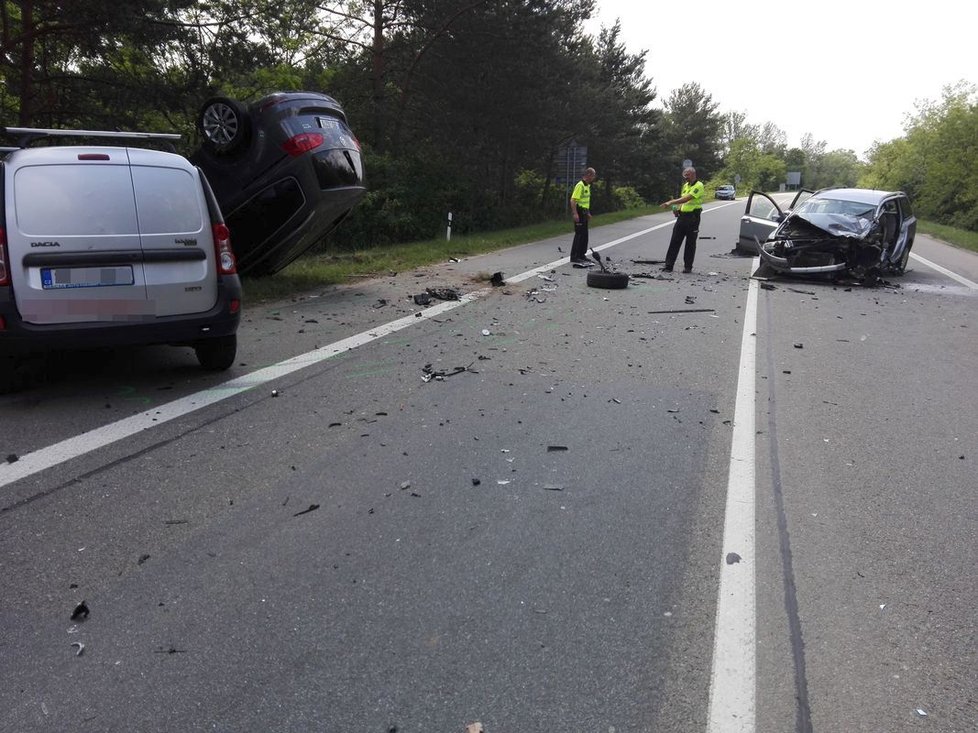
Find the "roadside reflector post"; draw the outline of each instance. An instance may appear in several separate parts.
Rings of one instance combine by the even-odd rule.
[[[451,235],[453,215],[452,212],[448,212],[447,220],[446,241],[451,241]]]

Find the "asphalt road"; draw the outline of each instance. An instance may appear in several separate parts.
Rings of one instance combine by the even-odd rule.
[[[978,729],[978,644],[976,640],[978,399],[975,383],[978,258],[919,236],[913,252],[963,280],[915,260],[894,286],[871,289],[779,280],[766,290],[750,279],[752,260],[730,256],[743,201],[708,206],[694,274],[634,279],[626,291],[587,288],[584,272],[564,264],[572,235],[245,310],[238,366],[218,377],[199,372],[191,350],[160,349],[80,355],[47,365],[47,384],[0,400],[0,455],[18,459],[0,468],[0,731],[289,731],[450,733],[480,721],[487,733],[550,731],[973,731]],[[754,352],[750,551],[731,559],[723,538],[744,344]],[[593,229],[592,243],[623,272],[654,275],[664,252],[672,219],[666,214]],[[718,618],[719,582],[727,574],[751,580],[750,628],[732,629]],[[731,637],[750,640],[750,663],[736,670],[751,699],[713,679],[714,650]],[[421,308],[410,297],[428,287],[461,289],[465,300]],[[725,695],[749,714],[710,727],[710,702]],[[490,289],[482,278],[498,270],[509,284]],[[70,619],[83,600],[88,617]]]

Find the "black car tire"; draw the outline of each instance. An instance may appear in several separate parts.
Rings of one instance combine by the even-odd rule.
[[[245,105],[226,97],[215,97],[210,99],[202,106],[197,123],[203,146],[214,154],[228,154],[243,146],[250,137],[250,120]]]
[[[588,286],[591,287],[607,289],[623,289],[627,287],[629,282],[629,275],[626,273],[608,272],[596,270],[588,272],[586,280]]]
[[[198,341],[194,345],[194,349],[200,365],[207,371],[224,371],[232,365],[236,356],[237,342],[235,334],[218,337]]]

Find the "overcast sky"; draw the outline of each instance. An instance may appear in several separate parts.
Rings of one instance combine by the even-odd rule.
[[[597,0],[597,18],[586,25],[586,31],[596,36],[601,25],[611,26],[618,17],[622,25],[621,39],[631,54],[646,50],[646,74],[657,88],[657,106],[682,84],[695,81],[719,103],[721,112],[744,111],[750,124],[774,123],[786,133],[788,146],[797,146],[805,132],[827,142],[827,150],[849,149],[865,160],[865,153],[875,140],[886,141],[903,136],[906,115],[915,113],[917,100],[941,100],[943,87],[962,80],[978,85],[978,5],[971,0],[961,4],[867,0],[736,1],[700,0],[694,3],[662,3],[651,0]]]

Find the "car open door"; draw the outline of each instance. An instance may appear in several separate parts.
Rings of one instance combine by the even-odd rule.
[[[811,196],[814,192],[807,189],[801,189],[796,194],[789,208],[782,209],[772,197],[762,192],[752,191],[748,197],[744,215],[741,218],[740,230],[736,248],[738,252],[753,254],[758,252],[757,242],[764,242],[784,218],[787,212],[794,208],[797,204]]]

